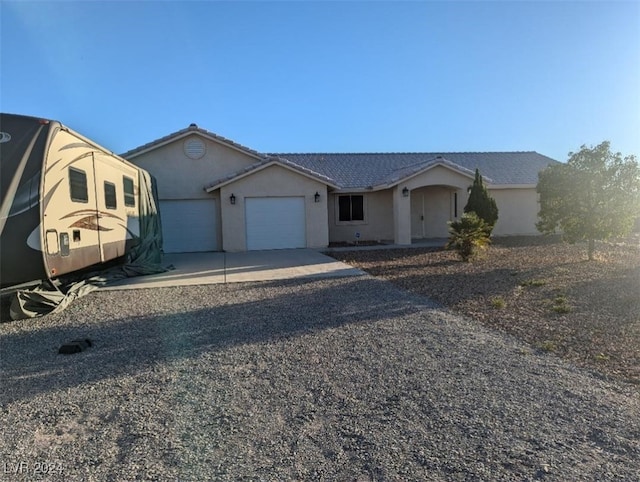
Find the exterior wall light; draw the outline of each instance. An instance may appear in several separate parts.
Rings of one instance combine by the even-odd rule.
[[[314,199],[315,203],[319,203],[320,201],[320,196],[319,192],[316,192],[314,196]]]
[[[404,197],[408,197],[409,195],[409,189],[406,187],[404,187],[402,191],[403,198]]]
[[[236,204],[236,196],[232,193],[229,199],[231,204],[234,205]]]

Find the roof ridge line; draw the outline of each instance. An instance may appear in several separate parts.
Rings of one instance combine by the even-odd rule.
[[[539,153],[533,150],[523,150],[519,151],[388,151],[354,152],[356,151],[349,152],[345,151],[341,152],[284,152],[274,153],[276,152],[265,153],[266,155],[279,156],[293,155],[318,156],[329,155],[333,156],[338,155],[411,155],[436,155],[457,154],[508,154]]]

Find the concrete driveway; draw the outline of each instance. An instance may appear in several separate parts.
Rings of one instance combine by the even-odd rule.
[[[126,279],[100,289],[114,290],[226,283],[324,277],[358,276],[365,273],[312,249],[254,251],[237,253],[212,252],[202,253],[164,254],[162,265],[174,268],[162,274],[143,276]]]

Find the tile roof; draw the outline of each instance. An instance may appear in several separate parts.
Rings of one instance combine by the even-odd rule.
[[[279,164],[285,166],[314,178],[333,187],[338,187],[334,180],[320,173],[314,171],[308,168],[276,156],[267,156],[258,162],[245,167],[244,168],[216,180],[205,186],[205,190],[209,191],[213,190],[230,181],[244,175],[263,167],[273,164]]]
[[[323,181],[332,186],[341,189],[373,189],[393,186],[404,179],[436,165],[444,165],[463,173],[473,175],[477,167],[486,180],[493,185],[535,185],[538,181],[538,173],[547,166],[557,161],[533,151],[503,152],[467,152],[361,153],[282,153],[264,154],[239,144],[200,127],[192,123],[190,126],[119,155],[127,159],[194,133],[224,144],[244,152],[256,158],[257,162],[247,168],[215,181],[210,186],[221,184],[274,161]]]
[[[473,174],[476,168],[492,185],[535,185],[538,181],[538,173],[547,166],[557,161],[533,151],[525,152],[462,152],[420,153],[285,153],[271,154],[287,160],[333,179],[335,183],[343,189],[361,189],[382,187],[396,183],[402,179],[424,170],[437,163],[447,165],[457,170]]]
[[[198,127],[194,122],[186,128],[179,130],[126,152],[119,156],[127,159],[135,156],[152,149],[168,143],[180,138],[185,137],[190,134],[195,133],[237,149],[241,150],[256,157],[266,157],[252,149],[251,149],[205,129]]]

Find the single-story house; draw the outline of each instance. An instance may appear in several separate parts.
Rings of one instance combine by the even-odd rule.
[[[448,222],[461,217],[477,167],[499,209],[499,218],[493,235],[538,235],[535,224],[539,207],[535,188],[540,170],[557,161],[535,152],[393,153],[321,154],[260,153],[192,124],[183,129],[122,154],[126,159],[150,172],[157,181],[166,252],[231,251],[295,248],[322,248],[333,242],[348,242],[370,240],[409,244],[416,238],[442,238],[448,235]]]

